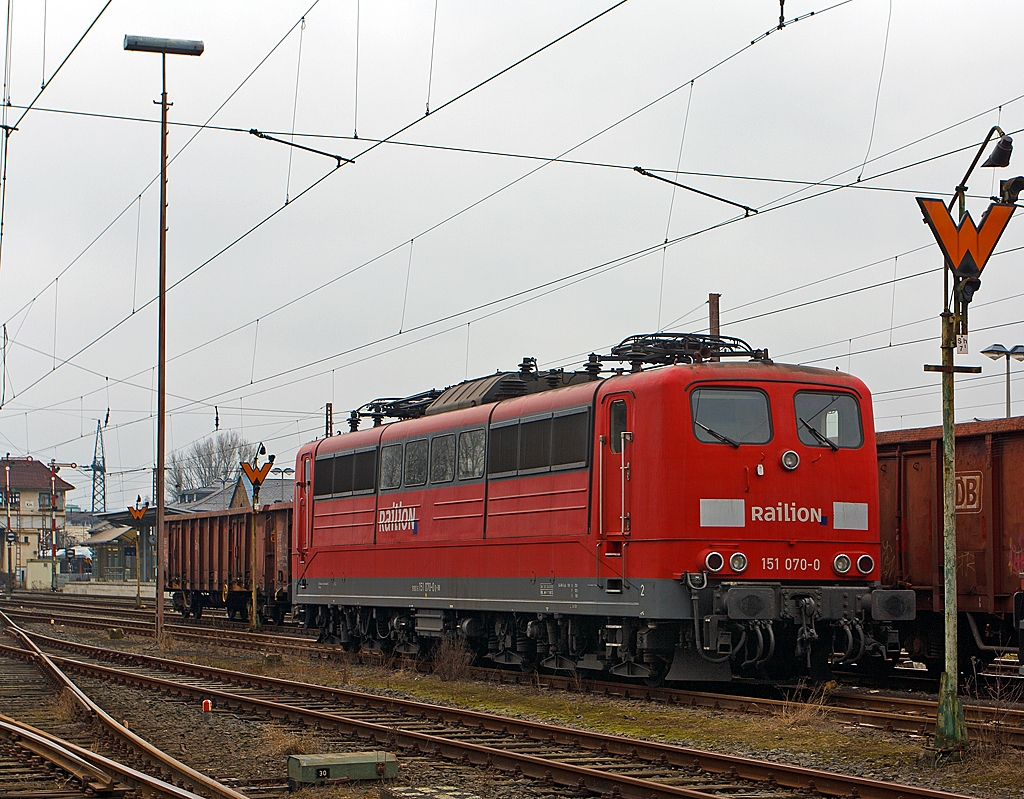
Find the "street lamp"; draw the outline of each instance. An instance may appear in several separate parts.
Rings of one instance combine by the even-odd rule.
[[[1001,344],[993,344],[989,348],[982,350],[982,354],[993,360],[1001,358],[1005,358],[1006,362],[1006,418],[1010,418],[1011,414],[1010,363],[1011,358],[1018,361],[1024,361],[1024,345],[1019,344],[1012,347],[1012,349],[1008,349]]]
[[[166,86],[166,54],[200,56],[205,49],[202,41],[170,39],[125,35],[124,50],[157,53],[161,54],[162,79],[161,110],[161,173],[159,239],[158,340],[158,392],[156,509],[157,559],[156,616],[155,634],[158,642],[163,631],[164,613],[164,584],[166,569],[167,548],[164,543],[165,481],[166,361],[166,236],[168,104]]]

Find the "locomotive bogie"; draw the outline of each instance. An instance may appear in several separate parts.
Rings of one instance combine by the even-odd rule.
[[[572,673],[598,673],[651,680],[712,681],[738,677],[788,679],[807,675],[817,666],[820,679],[829,664],[891,658],[900,651],[894,628],[873,621],[867,613],[870,601],[860,601],[856,613],[824,615],[815,599],[824,597],[819,589],[794,587],[783,589],[786,598],[773,618],[736,619],[721,611],[724,592],[711,587],[693,599],[698,614],[650,621],[639,617],[519,612],[442,610],[429,608],[311,605],[304,608],[308,625],[322,629],[322,640],[357,651],[427,657],[444,638],[462,639],[467,650],[481,662],[519,668]],[[872,592],[865,587],[859,597],[865,599]],[[796,657],[775,658],[784,651]],[[700,600],[713,611],[705,614]]]

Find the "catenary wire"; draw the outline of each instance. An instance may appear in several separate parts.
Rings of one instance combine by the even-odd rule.
[[[2,271],[3,240],[6,202],[7,170],[7,165],[9,158],[9,141],[11,133],[16,130],[49,85],[68,61],[111,4],[113,0],[107,0],[96,16],[53,73],[48,80],[44,80],[38,92],[12,126],[7,127],[4,119],[5,126],[2,132],[4,140],[2,159],[3,163],[0,167],[0,271]],[[6,62],[10,66],[10,55],[12,43],[10,24],[8,28]],[[13,3],[8,4],[8,20],[10,20]],[[9,105],[9,96],[4,98]]]
[[[301,17],[288,30],[214,111],[208,118],[206,123],[191,125],[198,129],[169,160],[168,165],[172,164],[192,143],[203,130],[214,128],[209,123],[213,120],[287,39],[301,22]],[[64,268],[58,272],[57,278],[62,276],[92,248],[135,203],[137,197],[133,197],[132,201]],[[8,323],[22,311],[31,306],[55,282],[51,280],[30,299],[23,304],[7,321]],[[135,196],[140,196],[153,186],[160,177],[158,172]],[[307,16],[320,1],[314,0],[302,17]],[[159,125],[161,120],[154,120]]]
[[[443,103],[431,113],[434,115],[515,68],[625,4],[628,0],[619,1],[551,41],[545,44]],[[282,205],[170,285],[168,292],[187,280],[279,214],[287,205]],[[132,318],[135,314],[128,314],[59,364],[52,370],[33,381],[19,393],[24,393],[40,383],[71,359],[76,358]],[[355,158],[368,154],[392,138],[398,136],[421,122],[427,116],[422,116],[404,125],[387,138],[372,143],[358,154]],[[292,199],[292,203],[305,195],[341,168],[343,164],[339,161],[337,166],[310,184]],[[141,306],[139,310],[156,301],[155,296]]]
[[[585,140],[575,147],[571,148],[565,152],[571,152],[596,137],[621,124],[670,96],[694,81],[705,76],[711,72],[727,63],[737,56],[744,52],[752,46],[763,37],[760,38],[716,62],[682,84],[668,91],[632,112],[593,136]],[[623,4],[627,0],[621,0],[620,2],[587,21],[550,43],[540,48],[513,65],[504,69],[501,73],[497,73],[484,81],[450,100],[431,113],[433,113],[457,100],[503,73],[541,52],[555,43],[585,26],[612,10]],[[383,139],[360,139],[357,133],[351,137],[345,136],[337,136],[331,135],[330,138],[338,138],[372,142],[374,146],[358,154],[362,155],[377,146],[388,144],[404,144],[408,146],[430,147],[440,149],[462,150],[469,151],[465,148],[454,148],[452,147],[444,148],[434,145],[401,142],[394,138],[409,128],[427,117],[423,116],[398,131]],[[206,123],[184,123],[170,122],[171,125],[184,125],[196,127],[202,129],[213,129],[244,133],[249,133],[248,129],[218,126],[214,126],[208,123],[219,111],[237,92],[245,82],[243,82],[227,99],[209,119]],[[134,121],[159,123],[159,120],[152,120],[144,118],[119,116],[121,115],[99,114],[88,112],[70,111],[59,109],[46,109],[54,113],[65,113],[79,115],[94,116],[103,118],[120,119],[124,119]],[[844,1],[825,8],[820,11],[805,15],[790,22],[798,21],[816,14],[820,16],[828,11],[852,1],[853,0],[842,0]],[[249,76],[250,77],[270,56],[283,42],[299,23],[298,21],[292,27],[278,43],[257,66]],[[512,154],[507,154],[513,157],[518,157],[529,158],[533,160],[541,160],[547,162],[554,162],[558,160],[549,157],[537,156],[528,156]],[[617,165],[607,165],[592,163],[596,166],[607,166],[615,168],[629,169],[633,169],[633,166]],[[269,132],[277,135],[292,135],[287,131],[281,132]],[[502,153],[485,151],[478,151],[485,154],[500,155]],[[143,191],[147,189],[158,179],[154,177]],[[295,133],[296,136],[309,136],[318,134],[303,134]],[[317,3],[315,2],[306,12],[306,16]],[[48,288],[52,283],[47,285],[38,293],[40,294]],[[25,307],[31,305],[31,299],[16,314]],[[171,159],[172,162],[181,151]],[[185,145],[186,148],[194,136]],[[667,172],[671,170],[658,170]],[[585,164],[589,162],[578,162]]]

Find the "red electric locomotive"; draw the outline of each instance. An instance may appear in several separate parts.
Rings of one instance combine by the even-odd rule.
[[[297,453],[292,562],[292,597],[308,625],[322,628],[325,636],[355,648],[419,653],[449,634],[462,637],[478,655],[502,664],[670,680],[728,680],[738,676],[778,679],[825,671],[829,662],[883,662],[900,654],[896,625],[915,618],[914,592],[881,588],[877,466],[869,391],[860,380],[837,372],[775,363],[738,339],[661,333],[628,339],[603,358],[593,355],[584,373],[540,372],[527,360],[518,372],[501,373],[404,400],[378,400],[352,416],[352,432],[312,442]],[[602,377],[602,360],[632,364]],[[373,428],[358,430],[360,416],[373,416]]]

